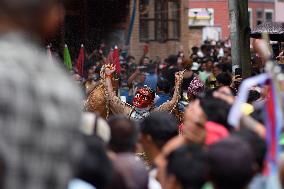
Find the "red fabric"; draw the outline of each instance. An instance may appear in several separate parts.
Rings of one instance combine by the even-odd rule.
[[[214,122],[207,122],[205,126],[207,131],[205,144],[207,145],[211,145],[229,136],[229,132],[228,131],[224,126]]]
[[[119,50],[116,46],[113,52],[113,64],[115,65],[116,71],[119,75],[121,71],[120,60]]]
[[[272,85],[270,85],[268,92],[268,94],[266,106],[267,118],[266,117],[267,126],[267,130],[268,152],[268,160],[274,164],[276,164],[277,160],[277,144],[276,144],[278,141],[276,133],[277,122],[276,117],[277,117],[275,107],[275,96]]]
[[[207,145],[211,145],[229,136],[229,132],[227,130],[224,126],[214,122],[209,121],[205,123],[206,135],[205,144]],[[184,126],[184,124],[182,124],[179,126],[179,130],[181,134],[183,134]]]
[[[81,47],[79,54],[79,58],[78,56],[76,67],[79,75],[83,76],[84,70],[84,64],[85,58],[84,51],[84,47]]]

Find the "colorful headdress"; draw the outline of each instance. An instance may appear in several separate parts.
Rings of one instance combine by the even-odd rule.
[[[137,90],[137,93],[139,93],[143,95],[149,96],[151,101],[154,101],[155,97],[155,92],[150,87],[146,86],[143,87]]]
[[[191,82],[188,88],[188,93],[195,96],[199,96],[197,95],[204,91],[204,84],[198,77],[194,77],[194,78]]]

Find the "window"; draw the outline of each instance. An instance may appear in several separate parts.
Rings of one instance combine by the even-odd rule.
[[[257,25],[259,25],[263,23],[263,10],[257,10],[256,12],[256,16],[257,20],[256,21]]]
[[[168,16],[168,40],[178,40],[180,36],[180,11],[180,7],[178,3],[173,1],[169,1],[168,4],[168,11],[169,9]]]
[[[139,8],[140,14],[140,41],[154,41],[165,42],[169,40],[179,40],[180,36],[180,7],[179,0],[140,0]]]
[[[265,22],[272,22],[273,20],[273,10],[267,9],[265,11]]]

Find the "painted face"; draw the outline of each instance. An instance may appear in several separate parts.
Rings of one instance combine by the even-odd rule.
[[[154,100],[154,96],[153,92],[152,92],[147,88],[143,88],[139,89],[133,99],[133,105],[138,108],[142,108],[140,109],[146,108],[153,105]]]

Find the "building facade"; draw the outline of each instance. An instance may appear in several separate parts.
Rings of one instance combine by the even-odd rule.
[[[140,57],[143,53],[145,44],[149,47],[149,55],[152,59],[158,56],[163,59],[167,57],[170,54],[175,54],[181,49],[183,49],[185,54],[189,53],[188,52],[188,40],[189,42],[188,33],[188,0],[140,0],[136,2],[136,7],[137,9],[134,24],[129,46],[129,50],[130,54],[136,57]],[[130,7],[133,8],[133,0]]]
[[[166,58],[169,54],[175,54],[182,48],[186,54],[188,50],[188,0],[69,0],[67,6],[67,13],[65,23],[58,35],[55,39],[51,40],[52,43],[62,47],[65,42],[69,46],[71,53],[77,51],[82,43],[91,50],[103,43],[110,47],[117,45],[122,49],[127,49],[128,53],[138,59],[144,54],[145,45],[149,50],[148,57],[153,58],[158,56],[162,59]]]
[[[229,38],[230,34],[230,28],[228,0],[189,0],[189,23],[190,31],[194,30],[198,33],[196,30],[199,30],[199,33],[201,33],[202,37],[192,36],[191,34],[190,39],[191,43],[197,45],[201,42],[193,39],[203,39],[207,38],[220,39],[225,39]],[[249,19],[250,27],[252,28],[261,23],[275,20],[275,0],[249,0],[248,10],[249,12]],[[216,34],[212,36],[215,32]]]
[[[284,10],[283,12],[284,8],[284,0],[275,0],[275,21],[278,22],[284,22]]]

